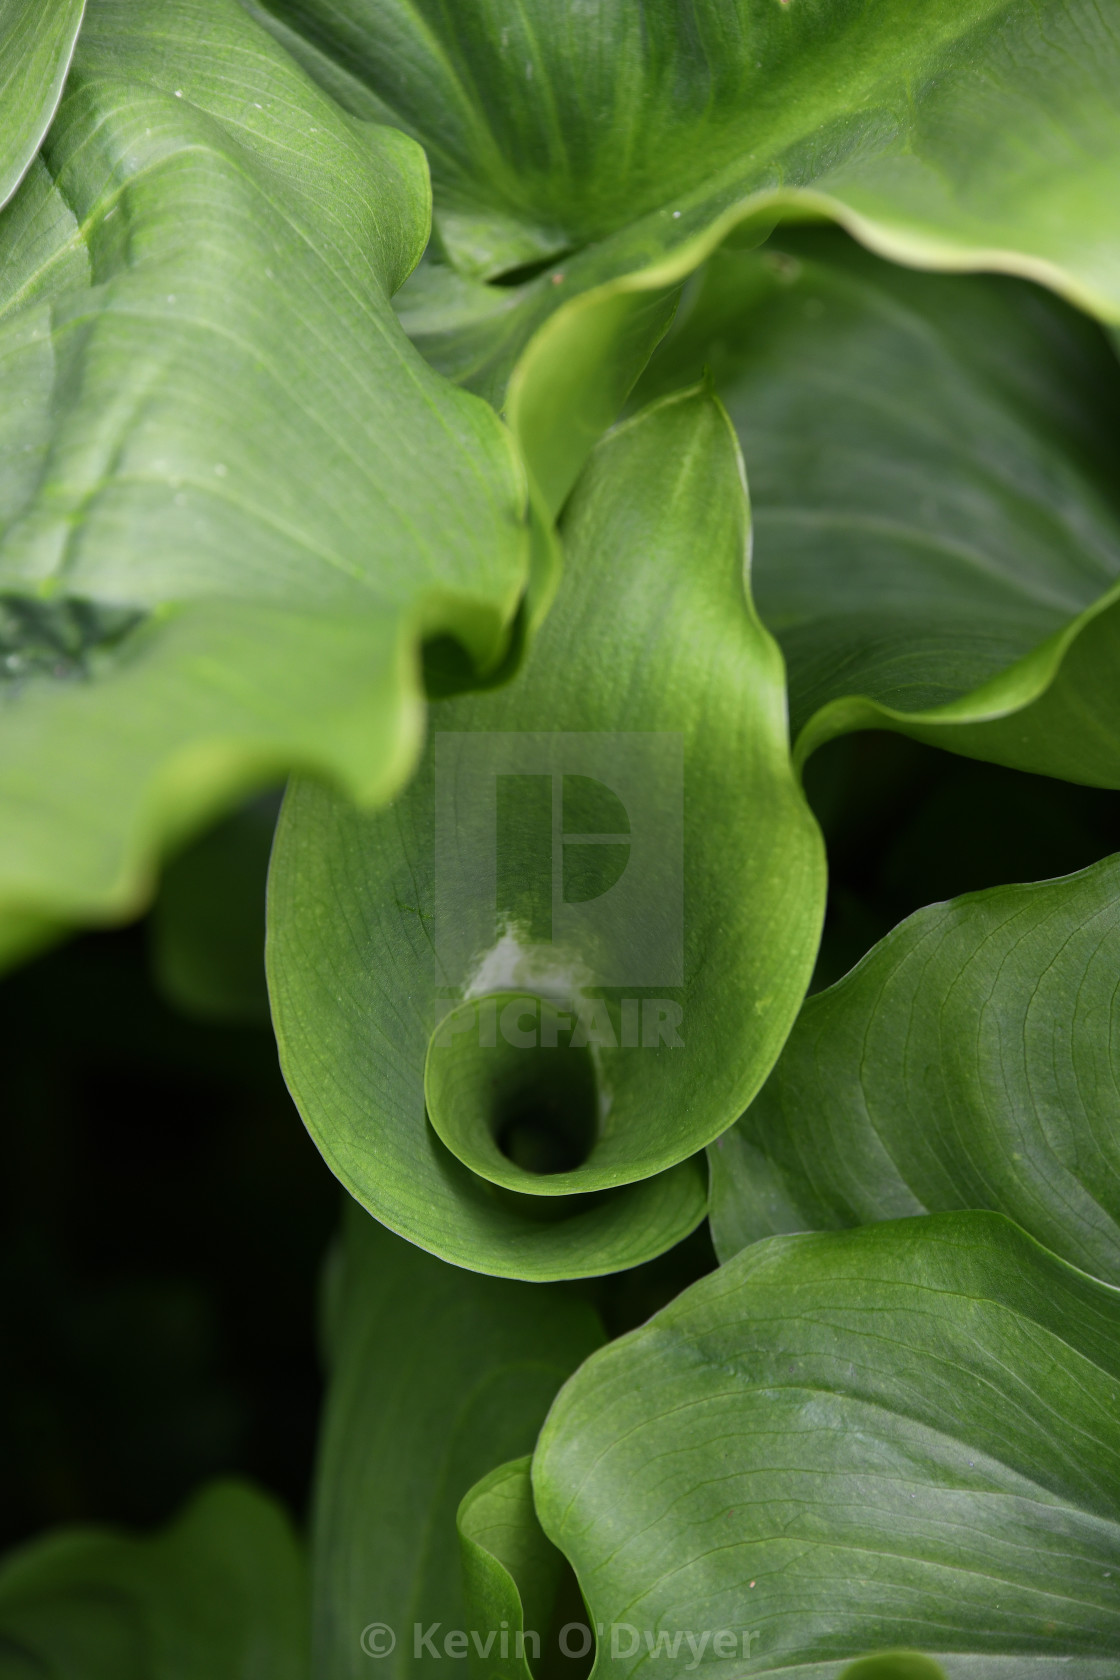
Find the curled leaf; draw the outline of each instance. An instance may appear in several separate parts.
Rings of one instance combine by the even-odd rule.
[[[1120,696],[1113,645],[1120,630],[1120,509],[1111,441],[1120,429],[1120,369],[1110,342],[1096,325],[1033,286],[999,277],[938,278],[884,264],[833,230],[783,231],[780,244],[761,253],[723,251],[713,258],[638,392],[647,398],[695,377],[706,365],[732,417],[748,464],[755,524],[754,567],[758,608],[786,654],[798,762],[833,736],[858,728],[890,728],[938,746],[1022,769],[1105,786],[1120,786]]]
[[[730,235],[755,243],[783,216],[835,219],[878,253],[907,264],[949,270],[992,269],[1040,280],[1108,321],[1120,320],[1120,222],[1114,185],[1120,142],[1115,86],[1120,67],[1120,34],[1114,13],[1090,0],[922,0],[917,4],[822,0],[699,0],[688,6],[636,7],[622,0],[582,8],[529,0],[516,8],[444,6],[425,0],[268,0],[258,8],[313,73],[354,109],[398,125],[423,143],[432,165],[436,242],[414,291],[400,303],[410,331],[436,365],[507,407],[546,498],[559,507],[589,444],[666,326],[679,284]]]
[[[384,814],[365,816],[313,783],[294,784],[281,815],[270,878],[268,973],[282,1066],[305,1121],[333,1169],[359,1202],[401,1235],[462,1266],[534,1278],[596,1274],[638,1264],[678,1242],[703,1215],[696,1151],[728,1127],[771,1068],[807,984],[819,930],[824,883],[819,838],[789,764],[781,663],[744,590],[749,516],[738,449],[721,407],[703,390],[654,406],[601,443],[564,516],[565,571],[552,609],[516,678],[506,688],[433,706],[430,745],[414,783]]]
[[[530,1477],[530,1456],[499,1466],[466,1493],[458,1511],[458,1523],[466,1602],[472,1640],[469,1655],[472,1675],[481,1680],[491,1676],[504,1680],[515,1674],[522,1680],[532,1680],[535,1665],[541,1661],[554,1612],[563,1564],[562,1557],[545,1537],[535,1514]]]

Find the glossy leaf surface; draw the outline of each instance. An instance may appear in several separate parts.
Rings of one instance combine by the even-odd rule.
[[[529,564],[522,471],[494,415],[432,374],[405,339],[388,303],[428,237],[428,187],[422,153],[399,133],[355,122],[325,97],[234,0],[172,0],[171,5],[95,0],[88,12],[63,104],[38,162],[0,220],[0,614],[6,696],[0,728],[0,904],[17,911],[90,917],[127,913],[144,897],[158,852],[252,785],[275,780],[294,764],[332,775],[361,800],[384,798],[409,771],[422,732],[420,638],[453,631],[480,667],[501,655]]]
[[[790,672],[791,713],[800,759],[833,735],[855,728],[891,727],[943,747],[1033,771],[1109,786],[1120,786],[1120,697],[1114,642],[1120,631],[1120,514],[1113,441],[1120,432],[1120,368],[1105,334],[1073,310],[1023,281],[920,275],[877,260],[834,230],[785,231],[762,254],[722,251],[713,259],[639,388],[646,397],[680,386],[707,365],[736,425],[749,468],[755,531],[754,576],[759,612],[780,641]]]
[[[771,1067],[808,981],[822,913],[823,869],[818,836],[787,757],[781,664],[744,591],[748,512],[736,442],[719,405],[701,391],[652,408],[599,447],[563,521],[566,567],[556,600],[518,677],[502,690],[433,707],[433,742],[410,790],[381,816],[364,817],[310,782],[293,787],[280,818],[270,879],[268,976],[283,1067],[305,1121],[336,1174],[371,1212],[412,1241],[469,1268],[541,1278],[617,1271],[673,1246],[699,1221],[696,1150],[727,1127]]]
[[[25,174],[49,126],[60,98],[82,18],[84,0],[7,0],[0,18],[0,206],[7,202]]]
[[[824,1229],[931,1211],[984,1207],[1008,1214],[1051,1250],[1096,1275],[1120,1285],[1120,1132],[1117,1127],[1117,973],[1120,968],[1120,860],[1112,858],[1073,877],[1031,885],[1002,887],[924,909],[900,925],[839,983],[807,1000],[771,1079],[737,1127],[712,1148],[713,1234],[723,1256],[776,1231]]]
[[[423,142],[432,164],[438,243],[416,294],[404,305],[410,330],[436,364],[500,402],[519,354],[543,322],[550,323],[515,373],[509,410],[546,494],[558,505],[579,464],[573,439],[636,374],[663,326],[674,288],[737,226],[756,239],[781,215],[826,215],[892,259],[930,267],[1000,269],[1044,280],[1108,319],[1120,319],[1120,222],[1113,186],[1120,136],[1114,88],[1120,62],[1120,31],[1113,13],[1089,0],[927,0],[900,9],[894,1],[704,0],[689,6],[635,7],[622,0],[559,9],[548,0],[460,7],[433,0],[268,0],[284,40],[352,108],[398,124]],[[547,399],[560,369],[568,372],[564,403]]]
[[[471,1630],[509,1629],[508,1647],[514,1660],[500,1658],[496,1639],[487,1651],[485,1633],[471,1647],[472,1673],[485,1680],[490,1676],[530,1676],[552,1657],[552,1645],[534,1631],[547,1625],[554,1612],[556,1581],[562,1559],[539,1525],[532,1494],[531,1458],[503,1466],[481,1481],[464,1500],[458,1514]],[[918,1653],[898,1650],[864,1657],[844,1668],[838,1680],[945,1680],[944,1670],[935,1661]],[[692,1632],[692,1646],[683,1631],[675,1630],[659,1644],[659,1633],[652,1634],[657,1661],[683,1651],[686,1673],[698,1670],[711,1638]],[[595,1634],[585,1617],[557,1629],[556,1648],[569,1660],[587,1641],[594,1650]],[[726,1631],[717,1672],[741,1672],[742,1640]],[[613,1644],[630,1646],[634,1624],[597,1625],[601,1648],[610,1651]],[[745,1647],[752,1653],[759,1635],[756,1631]],[[519,1647],[516,1636],[522,1627],[529,1629]],[[642,1638],[640,1648],[648,1653],[648,1643]]]
[[[902,1646],[940,1661],[949,1680],[992,1680],[1007,1675],[1105,1680],[1115,1673],[1120,1618],[1120,1292],[1065,1265],[998,1214],[975,1212],[899,1221],[850,1232],[779,1238],[755,1245],[681,1296],[643,1328],[594,1355],[561,1393],[537,1448],[533,1476],[541,1525],[573,1563],[595,1623],[633,1629],[599,1651],[596,1675],[630,1674],[650,1660],[647,1637],[709,1631],[701,1671],[718,1675],[717,1633],[750,1646],[748,1673],[802,1680],[837,1680],[847,1659]],[[685,1672],[693,1654],[683,1639],[676,1660],[658,1659],[665,1672]]]

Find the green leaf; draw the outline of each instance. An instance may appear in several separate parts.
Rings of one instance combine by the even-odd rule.
[[[486,406],[441,382],[409,345],[388,303],[428,237],[428,186],[421,152],[400,134],[354,121],[324,96],[233,0],[92,0],[62,105],[42,154],[0,221],[0,587],[5,699],[0,725],[0,904],[15,912],[83,918],[127,915],[144,901],[158,855],[251,788],[274,781],[294,765],[333,777],[360,801],[384,800],[409,773],[422,737],[421,639],[453,634],[480,670],[502,657],[529,565],[524,480],[509,438]]]
[[[737,1649],[734,1671],[804,1680],[837,1680],[844,1660],[895,1646],[926,1651],[952,1680],[1008,1675],[1100,1680],[1115,1674],[1120,1628],[1120,1292],[1067,1266],[998,1214],[970,1212],[899,1221],[848,1232],[777,1238],[755,1245],[677,1299],[645,1326],[591,1358],[558,1396],[536,1451],[532,1481],[542,1527],[575,1567],[594,1622],[604,1624],[596,1676],[635,1673],[658,1636],[710,1634],[703,1672],[720,1673],[715,1636],[725,1629]],[[687,1672],[692,1653],[683,1642],[676,1660],[658,1660],[665,1673]]]
[[[774,1072],[746,1115],[711,1151],[713,1237],[722,1258],[772,1232],[834,1228],[953,1208],[988,1208],[1005,1213],[1063,1259],[1120,1285],[1120,1140],[1114,1120],[1120,1067],[1115,1039],[1116,975],[1120,966],[1120,857],[1061,880],[988,890],[924,909],[902,923],[837,984],[807,1000]]]
[[[793,777],[787,748],[782,665],[744,590],[749,517],[738,449],[722,408],[696,391],[648,410],[601,443],[564,516],[565,577],[519,676],[505,689],[432,707],[432,738],[416,780],[388,812],[366,817],[314,783],[295,782],[281,812],[270,876],[268,974],[282,1067],[307,1126],[340,1180],[380,1221],[443,1258],[479,1270],[543,1279],[618,1271],[670,1248],[700,1221],[702,1186],[694,1153],[728,1127],[772,1067],[807,985],[818,938],[825,878],[818,833]]]
[[[916,1653],[900,1651],[883,1653],[860,1659],[843,1670],[839,1680],[946,1680],[945,1673],[939,1664],[928,1658]]]
[[[709,263],[679,324],[638,389],[647,398],[691,380],[707,365],[734,421],[749,468],[755,528],[755,587],[759,610],[786,654],[799,761],[827,738],[857,728],[893,728],[940,746],[1028,770],[1109,786],[1120,786],[1120,691],[1114,677],[1120,621],[1120,512],[1111,439],[1120,431],[1120,369],[1104,333],[1066,305],[1025,283],[996,277],[940,279],[884,264],[832,229],[782,233],[780,247],[757,254],[722,251]]]
[[[31,163],[57,110],[81,23],[85,0],[6,0],[0,20],[0,206],[4,205],[15,191]]]
[[[613,390],[635,376],[657,336],[653,325],[636,355],[587,353],[607,337],[629,332],[635,350],[643,314],[671,309],[674,288],[734,229],[756,240],[781,216],[833,218],[886,257],[936,269],[994,268],[1040,280],[1110,320],[1120,320],[1120,210],[1113,184],[1120,151],[1120,118],[1114,92],[1120,68],[1120,31],[1113,13],[1090,0],[927,0],[904,6],[892,0],[697,0],[689,6],[638,7],[620,0],[579,8],[535,0],[519,5],[446,6],[435,0],[267,0],[281,36],[350,107],[398,124],[425,144],[435,192],[435,247],[419,292],[406,306],[409,326],[435,363],[500,402],[510,380],[510,421],[546,412],[548,384],[560,367],[572,377],[550,425],[527,432],[532,470],[557,506],[578,465],[569,427],[586,428]]]
[[[308,1672],[307,1581],[304,1554],[285,1514],[267,1496],[246,1485],[223,1483],[206,1487],[166,1531],[143,1540],[92,1528],[60,1531],[9,1554],[0,1567],[0,1677],[11,1680],[50,1675],[50,1680],[243,1680],[259,1675],[274,1680],[304,1680]]]
[[[552,1621],[564,1560],[544,1535],[536,1516],[530,1477],[531,1456],[498,1467],[468,1491],[458,1510],[458,1525],[469,1631],[479,1634],[469,1650],[471,1674],[477,1680],[533,1679],[529,1659],[539,1660]],[[501,1652],[503,1630],[507,1654]]]
[[[66,922],[31,912],[14,911],[0,914],[0,975],[47,950],[64,939],[70,930]]]
[[[542,1531],[533,1502],[530,1457],[499,1467],[468,1493],[459,1510],[459,1531],[472,1644],[469,1653],[472,1674],[476,1679],[531,1680],[534,1671],[527,1659],[539,1660],[555,1608],[558,1582],[564,1560]],[[838,1680],[946,1680],[941,1665],[915,1652],[895,1651],[865,1657],[844,1668]],[[507,1657],[501,1657],[499,1629],[506,1630]],[[588,1627],[584,1638],[595,1637]],[[569,1650],[574,1629],[568,1631]]]
[[[165,870],[149,922],[153,969],[161,991],[176,1008],[199,1019],[268,1023],[268,1004],[264,973],[265,901],[268,863],[279,801],[270,797],[252,801],[173,860]]]
[[[314,1515],[313,1670],[316,1680],[366,1677],[370,1666],[362,1634],[376,1622],[392,1629],[396,1648],[383,1656],[377,1671],[389,1679],[431,1669],[444,1674],[466,1674],[465,1654],[444,1651],[446,1634],[467,1628],[456,1528],[456,1509],[476,1481],[509,1459],[530,1451],[558,1386],[603,1339],[592,1308],[564,1288],[533,1288],[448,1267],[393,1237],[349,1203],[340,1273],[332,1279],[326,1327],[331,1373],[317,1475]],[[416,1650],[415,1625],[430,1631],[437,1657],[423,1644]]]

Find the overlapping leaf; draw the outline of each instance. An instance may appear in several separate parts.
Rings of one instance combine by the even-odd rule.
[[[7,1680],[187,1680],[245,1680],[257,1674],[275,1680],[304,1680],[308,1672],[307,1579],[304,1555],[288,1521],[270,1499],[248,1487],[231,1483],[207,1487],[167,1531],[151,1539],[136,1539],[97,1529],[64,1530],[11,1553],[0,1568],[0,1674]]]
[[[574,475],[589,432],[602,425],[666,322],[673,287],[739,224],[754,238],[782,214],[830,215],[884,255],[934,268],[996,268],[1040,278],[1111,320],[1120,319],[1120,215],[1113,186],[1120,136],[1114,89],[1120,61],[1120,30],[1112,13],[1089,0],[925,0],[916,5],[825,0],[701,0],[688,7],[637,8],[621,0],[561,8],[546,0],[458,8],[433,0],[266,0],[282,36],[352,108],[398,123],[423,142],[432,163],[439,245],[405,308],[409,328],[437,364],[500,401],[516,357],[542,322],[554,316],[513,379],[510,408],[546,493],[557,503]],[[526,265],[545,266],[536,278],[519,279]]]
[[[504,1465],[483,1479],[464,1499],[458,1515],[470,1629],[480,1631],[470,1650],[472,1674],[482,1680],[491,1676],[529,1680],[555,1660],[548,1632],[550,1617],[556,1618],[557,1577],[564,1564],[561,1555],[544,1534],[536,1514],[531,1483],[531,1457]],[[897,1651],[873,1654],[843,1668],[838,1680],[947,1680],[940,1665],[917,1652]],[[587,1617],[556,1628],[555,1648],[566,1658],[594,1650],[596,1630],[608,1651],[613,1641],[630,1646],[632,1624],[594,1630]],[[693,1632],[691,1648],[680,1629],[659,1646],[656,1633],[652,1638],[658,1660],[684,1648],[687,1672],[697,1671],[711,1641]],[[725,1639],[720,1658],[738,1671],[743,1641],[735,1637]],[[504,1658],[497,1637],[497,1629],[508,1630]],[[745,1648],[750,1652],[755,1642],[752,1637]],[[487,1647],[490,1630],[496,1635]]]
[[[234,0],[96,0],[89,9],[63,103],[42,153],[0,221],[0,575],[5,698],[0,724],[0,904],[13,911],[80,917],[125,913],[143,897],[156,853],[251,784],[275,778],[293,764],[332,774],[360,799],[384,798],[408,772],[422,732],[419,639],[452,632],[479,667],[500,657],[528,568],[522,472],[493,414],[431,373],[405,339],[388,303],[428,237],[428,185],[421,151],[399,133],[355,122],[324,96]]]
[[[630,1630],[601,1642],[595,1676],[630,1674],[645,1666],[661,1635],[660,1671],[685,1673],[705,1632],[703,1673],[781,1674],[783,1680],[837,1680],[847,1659],[902,1646],[927,1652],[952,1680],[992,1680],[1003,1675],[1105,1680],[1115,1674],[1120,1619],[1120,1292],[1067,1266],[999,1215],[974,1211],[898,1221],[849,1232],[777,1238],[752,1246],[636,1331],[592,1357],[562,1391],[543,1431],[532,1470],[537,1508],[545,1532],[571,1558],[595,1623]],[[891,1672],[885,1657],[870,1672]]]
[[[82,18],[84,0],[7,0],[0,18],[0,207],[10,198],[29,167],[57,108]]]
[[[461,1503],[458,1519],[467,1615],[471,1631],[478,1634],[469,1653],[473,1677],[507,1677],[512,1673],[526,1680],[534,1673],[530,1659],[542,1659],[553,1618],[563,1560],[542,1532],[534,1508],[530,1471],[530,1456],[497,1467],[470,1490]],[[577,1650],[591,1636],[589,1631],[573,1647]],[[504,1652],[498,1630],[506,1632]]]
[[[484,1277],[445,1265],[388,1234],[350,1203],[341,1262],[328,1294],[327,1336],[331,1376],[317,1479],[314,1522],[313,1671],[316,1680],[366,1676],[370,1666],[362,1632],[377,1622],[392,1630],[397,1646],[381,1655],[379,1671],[393,1677],[427,1671],[465,1674],[465,1654],[444,1649],[445,1634],[467,1627],[456,1532],[456,1507],[475,1482],[508,1459],[530,1451],[556,1389],[602,1339],[592,1308],[558,1288],[544,1289]],[[425,1645],[416,1651],[415,1624],[430,1632],[437,1656]]]
[[[807,1001],[773,1074],[743,1120],[712,1149],[713,1234],[722,1255],[773,1232],[833,1228],[929,1211],[976,1207],[1002,1211],[1066,1260],[1120,1285],[1120,1145],[1116,1016],[1120,945],[1120,860],[1113,858],[1065,880],[993,889],[920,911],[891,933],[842,981]]]
[[[780,247],[757,255],[723,251],[712,260],[678,327],[639,387],[647,396],[674,387],[708,365],[736,426],[749,467],[755,526],[754,574],[759,611],[782,645],[790,673],[791,713],[801,758],[831,736],[854,728],[890,727],[942,746],[1024,769],[1115,787],[1120,784],[1120,693],[1114,644],[1120,632],[1120,514],[1113,441],[1120,433],[1120,366],[1100,329],[1065,305],[1026,283],[998,278],[924,276],[877,261],[832,229],[784,233]]]
[[[744,591],[748,513],[738,449],[722,408],[701,391],[654,407],[602,442],[564,517],[566,568],[555,603],[519,675],[507,688],[433,707],[433,739],[414,784],[386,813],[366,817],[314,783],[295,784],[282,811],[270,877],[268,976],[282,1064],[305,1121],[336,1174],[367,1208],[397,1232],[462,1266],[539,1278],[607,1272],[638,1263],[678,1242],[702,1217],[702,1183],[691,1155],[730,1124],[771,1068],[807,984],[819,929],[824,879],[819,837],[790,770],[781,664]]]

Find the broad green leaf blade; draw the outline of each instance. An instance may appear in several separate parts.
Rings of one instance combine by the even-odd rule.
[[[1120,631],[1120,508],[1111,440],[1120,433],[1120,368],[1105,334],[1066,305],[1021,282],[999,278],[925,276],[880,262],[831,229],[783,233],[780,247],[757,254],[721,251],[707,267],[685,314],[638,389],[646,397],[680,386],[708,365],[737,429],[749,468],[754,515],[756,600],[786,654],[799,759],[832,735],[863,727],[894,728],[944,747],[1041,773],[1112,786],[1120,785],[1120,687],[1115,678],[1114,644]]]
[[[562,522],[567,564],[554,604],[517,678],[506,689],[433,707],[433,737],[415,782],[388,812],[364,817],[316,785],[295,783],[281,813],[270,877],[268,974],[282,1065],[302,1115],[333,1170],[371,1213],[410,1240],[468,1268],[543,1279],[616,1271],[668,1249],[698,1223],[696,1151],[728,1127],[771,1068],[807,985],[819,931],[824,882],[819,836],[790,769],[781,663],[744,590],[749,518],[740,458],[723,410],[702,390],[654,407],[603,440]]]
[[[400,134],[356,122],[328,100],[233,0],[96,0],[89,8],[65,97],[42,155],[0,220],[0,383],[0,570],[7,697],[0,735],[0,903],[16,911],[81,917],[123,915],[142,902],[159,850],[249,788],[297,766],[331,775],[361,801],[384,799],[408,773],[422,734],[421,639],[453,634],[478,669],[501,658],[529,566],[523,471],[496,417],[427,369],[398,326],[388,302],[427,238],[428,190],[422,154]]]
[[[407,773],[422,732],[422,705],[410,635],[395,636],[374,618],[217,601],[191,604],[137,625],[126,646],[85,675],[47,673],[22,682],[0,720],[3,755],[0,773],[0,881],[6,903],[19,915],[26,906],[51,906],[75,919],[125,915],[141,907],[151,890],[157,857],[236,801],[242,790],[276,783],[292,765],[330,770],[368,801],[388,797]]]
[[[540,1659],[548,1637],[564,1560],[544,1535],[536,1516],[530,1476],[531,1456],[498,1467],[470,1490],[459,1507],[458,1524],[469,1631],[477,1635],[468,1653],[473,1680],[508,1680],[512,1675],[531,1680],[534,1662]]]
[[[460,1506],[459,1527],[471,1630],[482,1630],[470,1649],[471,1675],[483,1680],[490,1676],[531,1680],[537,1658],[548,1650],[544,1640],[554,1609],[557,1580],[564,1559],[544,1534],[536,1514],[531,1485],[531,1457],[500,1467],[474,1487]],[[862,1658],[844,1669],[838,1680],[946,1680],[942,1667],[931,1659],[912,1652],[895,1651]],[[507,1657],[501,1657],[498,1633],[487,1648],[489,1630],[507,1629]],[[571,1624],[562,1652],[582,1642]],[[595,1639],[589,1627],[584,1637]],[[742,1642],[735,1640],[737,1656]]]
[[[894,1646],[927,1652],[952,1680],[1114,1677],[1120,1627],[1120,1292],[1067,1266],[998,1214],[971,1212],[894,1222],[850,1232],[773,1239],[753,1246],[681,1296],[646,1326],[595,1355],[561,1392],[539,1442],[532,1476],[541,1525],[574,1564],[594,1622],[635,1631],[601,1639],[596,1676],[634,1673],[660,1635],[709,1633],[703,1671],[722,1671],[714,1646],[721,1630],[751,1649],[738,1671],[797,1680],[838,1680],[845,1660]],[[675,1661],[662,1648],[659,1669],[684,1673],[692,1654],[683,1640]]]
[[[19,185],[47,131],[58,106],[81,23],[85,0],[6,0],[0,18],[0,206],[6,203]]]
[[[331,1372],[318,1469],[314,1516],[313,1673],[317,1680],[356,1680],[369,1674],[372,1624],[383,1624],[395,1634],[395,1649],[383,1651],[378,1671],[391,1679],[429,1670],[466,1676],[465,1654],[443,1649],[446,1633],[467,1628],[456,1528],[456,1509],[477,1479],[531,1448],[557,1388],[603,1338],[592,1308],[564,1289],[528,1287],[451,1268],[391,1236],[350,1202],[345,1224],[341,1274],[333,1279],[327,1327]],[[415,1625],[431,1631],[437,1655],[422,1643],[416,1650]]]
[[[259,1675],[274,1680],[305,1680],[308,1673],[308,1591],[305,1558],[287,1517],[270,1498],[248,1486],[224,1482],[205,1488],[165,1532],[143,1540],[93,1528],[59,1531],[9,1554],[0,1566],[0,1674],[7,1680],[46,1676],[53,1680],[243,1680]]]
[[[536,0],[521,7],[448,8],[433,0],[269,0],[267,10],[290,25],[374,97],[364,108],[396,121],[423,143],[431,160],[440,242],[462,272],[491,277],[533,262],[552,262],[623,233],[631,248],[669,252],[726,209],[757,195],[831,203],[903,259],[955,267],[983,261],[1055,275],[1120,315],[1120,261],[1112,171],[1120,142],[1112,79],[1120,56],[1116,19],[1085,1],[1029,7],[1020,0],[926,0],[901,12],[893,1],[776,7],[761,0],[701,0],[685,14],[671,8],[640,15],[618,0],[576,13]]]
[[[740,1123],[711,1150],[713,1236],[721,1257],[774,1232],[835,1228],[930,1211],[985,1207],[1007,1214],[1063,1259],[1120,1285],[1120,1136],[1115,1119],[1119,1069],[1116,1032],[1116,976],[1120,968],[1120,859],[1113,858],[1067,879],[976,893],[920,911],[899,926],[839,983],[807,1000],[774,1072]]]
[[[435,363],[500,402],[523,346],[548,323],[514,378],[510,412],[516,426],[522,403],[542,413],[547,380],[558,366],[582,367],[584,377],[529,458],[539,480],[558,499],[575,463],[564,419],[586,426],[612,385],[638,373],[640,361],[601,370],[584,350],[671,292],[734,228],[757,235],[783,215],[830,217],[893,260],[946,270],[992,268],[1041,280],[1109,320],[1120,320],[1120,212],[1113,183],[1120,150],[1120,116],[1113,92],[1120,69],[1120,30],[1113,12],[1089,0],[931,0],[900,7],[897,0],[729,0],[643,9],[619,0],[580,9],[534,0],[520,6],[449,7],[434,0],[267,0],[286,40],[305,39],[306,63],[355,109],[397,123],[424,143],[432,168],[437,246],[420,294],[408,304],[409,325]]]

